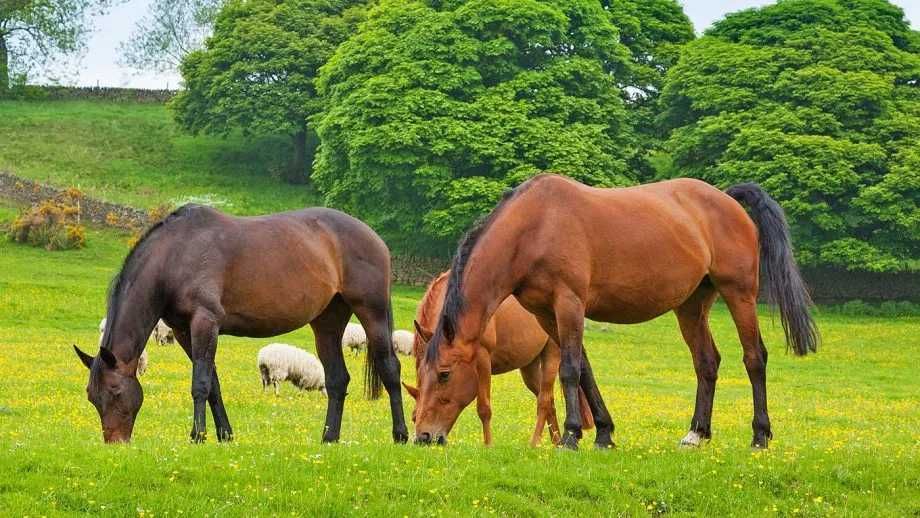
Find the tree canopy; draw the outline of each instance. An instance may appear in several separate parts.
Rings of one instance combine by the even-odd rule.
[[[45,65],[58,55],[73,53],[81,49],[90,26],[90,18],[105,11],[111,4],[113,0],[2,0],[0,4],[0,95],[9,88],[11,78],[15,75],[25,75],[31,68]]]
[[[427,254],[444,254],[475,219],[489,211],[504,190],[545,169],[562,172],[589,184],[611,186],[631,184],[637,180],[626,163],[637,147],[618,81],[628,77],[632,59],[609,15],[596,0],[430,1],[384,0],[323,68],[317,85],[327,101],[325,110],[315,118],[321,141],[314,177],[329,204],[343,208],[365,219],[396,247]]]
[[[756,180],[781,202],[792,222],[800,259],[805,263],[881,271],[898,269],[920,260],[920,39],[905,21],[902,10],[883,0],[786,0],[767,7],[742,11],[727,16],[698,40],[686,46],[677,65],[668,72],[661,100],[665,107],[660,123],[672,132],[667,144],[679,174],[698,177],[720,186]]]
[[[213,35],[207,40],[204,48],[187,54],[182,60],[181,71],[186,86],[170,104],[179,125],[193,133],[227,134],[237,128],[245,134],[290,135],[293,140],[295,155],[286,178],[295,184],[305,181],[310,142],[308,117],[318,111],[321,102],[316,93],[314,81],[319,69],[365,16],[366,0],[231,0],[222,7],[216,18]]]

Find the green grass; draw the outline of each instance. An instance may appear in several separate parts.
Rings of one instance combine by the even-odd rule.
[[[148,208],[165,203],[176,205],[186,201],[205,201],[228,212],[247,215],[281,211],[319,204],[319,195],[309,187],[286,185],[272,175],[289,160],[290,147],[284,138],[248,140],[238,136],[223,138],[186,135],[177,129],[164,105],[81,101],[0,101],[0,170],[61,187],[77,186],[94,197],[141,208]]]
[[[126,251],[126,235],[89,229],[87,249],[54,253],[0,241],[0,515],[306,515],[526,515],[783,515],[916,516],[920,511],[920,386],[915,369],[920,321],[917,317],[882,319],[821,313],[819,321],[825,341],[819,354],[801,359],[784,354],[779,330],[765,313],[763,322],[771,352],[768,384],[775,439],[767,452],[750,451],[751,395],[737,340],[725,308],[715,307],[712,326],[723,357],[713,421],[714,441],[696,451],[677,448],[691,417],[695,385],[690,359],[671,315],[637,327],[589,323],[586,341],[602,392],[617,422],[617,450],[568,452],[527,446],[536,404],[514,372],[494,380],[494,448],[483,448],[474,409],[466,409],[445,449],[391,445],[387,401],[366,401],[361,398],[362,360],[346,356],[353,380],[339,445],[319,444],[326,400],[317,392],[298,394],[288,384],[280,397],[262,393],[254,355],[268,340],[222,337],[217,358],[236,443],[189,445],[191,414],[189,362],[177,347],[150,346],[150,370],[142,379],[146,397],[130,446],[103,446],[97,416],[85,397],[86,372],[73,354],[71,342],[94,351],[107,283]],[[421,290],[397,286],[394,296],[397,325],[408,329]],[[310,331],[301,330],[278,339],[313,350]],[[403,360],[403,377],[414,380],[408,358]],[[0,206],[0,221],[15,211]]]

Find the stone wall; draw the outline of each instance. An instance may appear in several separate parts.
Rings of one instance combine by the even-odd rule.
[[[39,86],[35,85],[27,85],[12,93],[13,98],[19,98],[41,100],[102,100],[112,102],[126,102],[163,104],[171,98],[178,92],[174,90],[139,89],[129,88],[101,87]]]
[[[145,227],[147,223],[147,214],[143,211],[121,205],[85,197],[80,201],[81,221],[98,225],[113,226],[128,230]],[[0,172],[0,196],[9,199],[25,204],[34,204],[58,196],[63,190],[18,177],[4,172]],[[109,214],[115,215],[113,219]]]

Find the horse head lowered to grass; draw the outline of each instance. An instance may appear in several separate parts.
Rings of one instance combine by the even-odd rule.
[[[537,398],[536,423],[530,445],[537,446],[541,440],[544,427],[548,426],[552,443],[558,443],[561,438],[553,397],[553,388],[558,372],[560,357],[559,347],[540,326],[535,317],[524,309],[512,296],[503,301],[483,331],[479,357],[465,373],[455,372],[455,378],[450,385],[451,391],[441,393],[441,400],[448,402],[439,406],[442,421],[453,423],[464,408],[476,399],[477,411],[483,426],[483,437],[485,444],[491,444],[491,376],[519,369],[525,385]],[[415,324],[416,330],[413,350],[417,376],[424,365],[426,350],[441,312],[450,273],[445,271],[430,283],[418,307]],[[593,427],[593,420],[584,395],[580,393],[582,416],[585,428]],[[417,388],[405,385],[411,396],[416,397],[419,392]]]
[[[681,179],[621,189],[591,188],[559,175],[537,175],[507,194],[490,215],[463,238],[453,262],[443,307],[418,372],[416,443],[444,442],[455,418],[451,406],[456,384],[470,377],[481,360],[482,336],[488,322],[504,299],[512,294],[561,347],[560,378],[567,410],[562,445],[577,449],[583,426],[579,405],[579,387],[584,391],[595,420],[597,447],[612,447],[613,422],[602,399],[583,347],[584,319],[626,324],[646,321],[673,310],[692,356],[698,382],[695,413],[682,444],[695,446],[709,437],[713,398],[720,358],[708,326],[709,309],[720,295],[732,314],[744,352],[744,363],[752,386],[754,411],[752,446],[767,447],[772,432],[767,411],[766,386],[767,351],[762,340],[756,311],[761,269],[769,299],[778,306],[788,342],[796,354],[803,355],[817,348],[817,330],[809,312],[810,299],[794,260],[786,221],[781,207],[755,184],[744,184],[721,191],[699,180]]]
[[[88,398],[100,414],[105,442],[129,441],[144,396],[136,377],[137,361],[155,324],[161,317],[174,331],[175,337],[192,362],[193,442],[206,439],[206,403],[210,405],[219,440],[230,440],[233,434],[224,405],[215,363],[218,334],[252,337],[269,337],[295,330],[309,323],[316,337],[316,349],[325,371],[328,402],[323,442],[339,440],[342,414],[349,379],[341,348],[343,330],[354,312],[369,337],[365,384],[369,398],[379,395],[382,383],[389,394],[394,440],[404,443],[408,436],[403,414],[399,375],[400,365],[391,345],[390,262],[388,247],[366,224],[332,209],[315,208],[257,217],[232,217],[203,206],[185,205],[149,229],[130,252],[110,288],[106,324],[99,353],[94,357],[76,349],[78,357],[89,369]]]

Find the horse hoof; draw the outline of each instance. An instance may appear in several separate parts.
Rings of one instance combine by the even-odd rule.
[[[769,439],[756,439],[752,440],[751,447],[752,450],[759,451],[768,449],[769,445]]]
[[[394,443],[399,444],[405,444],[408,442],[409,436],[407,431],[398,431],[393,433]]]
[[[206,442],[207,435],[206,432],[198,432],[192,431],[190,438],[192,443],[196,444],[200,444]]]
[[[567,432],[563,437],[558,446],[560,449],[564,449],[574,451],[578,451],[578,443],[579,439],[575,434]]]
[[[692,448],[698,447],[702,444],[704,439],[698,432],[694,431],[689,431],[683,439],[681,439],[680,444],[681,447]]]
[[[223,430],[218,432],[218,442],[233,442],[233,434],[231,430]]]
[[[594,444],[595,449],[602,450],[611,450],[616,448],[615,444],[612,442],[595,442],[595,446]]]

